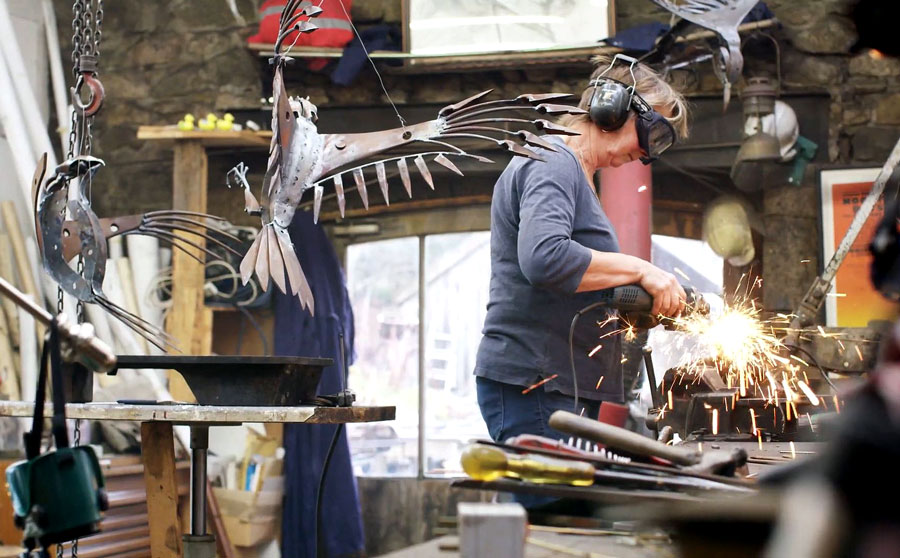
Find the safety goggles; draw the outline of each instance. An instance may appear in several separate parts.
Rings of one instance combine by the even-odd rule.
[[[635,123],[639,146],[645,155],[639,159],[646,165],[658,159],[664,151],[676,143],[676,135],[674,127],[666,118],[656,111],[638,95],[634,93],[632,97],[631,107],[636,113]]]

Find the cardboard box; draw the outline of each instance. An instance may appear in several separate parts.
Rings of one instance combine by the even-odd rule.
[[[232,545],[240,547],[252,547],[266,541],[270,540],[276,531],[277,524],[280,520],[280,515],[278,516],[262,516],[249,520],[244,520],[229,516],[222,516],[224,526]]]
[[[218,503],[221,515],[234,517],[245,521],[260,516],[274,516],[279,514],[282,503],[283,495],[282,491],[267,490],[255,492],[214,487],[213,491]]]
[[[214,487],[213,490],[225,528],[231,541],[234,546],[249,547],[271,539],[276,532],[280,521],[283,495],[283,489],[265,489],[257,492]],[[280,483],[272,482],[264,486],[281,488]],[[279,477],[271,477],[266,481],[273,481]]]

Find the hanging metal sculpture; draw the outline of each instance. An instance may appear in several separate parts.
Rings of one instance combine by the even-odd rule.
[[[365,172],[373,169],[385,201],[389,203],[386,164],[395,165],[407,193],[411,198],[410,158],[429,187],[435,188],[425,157],[457,174],[463,174],[448,157],[459,157],[491,162],[456,145],[461,140],[475,140],[507,150],[514,155],[540,159],[538,155],[523,144],[554,150],[554,146],[531,131],[503,127],[509,125],[531,125],[547,134],[576,135],[572,131],[547,120],[522,118],[518,111],[533,110],[543,115],[582,114],[583,110],[567,105],[552,103],[571,95],[557,93],[520,95],[513,99],[485,101],[486,91],[440,109],[436,119],[395,129],[359,134],[319,134],[316,127],[317,109],[309,100],[288,98],[282,70],[291,59],[281,50],[286,38],[293,33],[309,33],[317,28],[310,20],[322,12],[320,8],[298,0],[289,0],[282,11],[279,34],[271,61],[274,66],[272,127],[273,135],[260,203],[252,194],[244,176],[247,167],[240,166],[231,172],[245,190],[246,210],[262,217],[262,229],[239,266],[245,284],[255,272],[262,286],[267,286],[270,278],[281,291],[298,296],[302,306],[314,312],[313,296],[286,230],[304,193],[312,189],[314,218],[318,220],[324,189],[333,185],[342,217],[345,209],[345,175],[350,175],[364,206],[369,208]],[[406,147],[405,154],[363,164],[356,163],[400,146]]]
[[[169,243],[199,260],[189,249],[194,248],[215,257],[213,253],[202,246],[174,233],[178,231],[198,236],[217,244],[239,256],[235,250],[206,231],[211,229],[240,242],[229,234],[204,221],[224,221],[211,215],[174,210],[152,212],[140,215],[101,219],[94,213],[82,187],[105,164],[100,159],[83,155],[60,164],[52,176],[43,181],[46,170],[46,155],[40,161],[32,183],[35,215],[35,231],[44,268],[63,290],[83,303],[95,303],[161,349],[174,345],[174,340],[157,327],[112,302],[104,292],[102,286],[106,271],[108,238],[118,235],[139,234],[153,236]],[[81,258],[80,272],[72,269],[67,262],[76,257]],[[67,208],[72,219],[64,220]],[[73,188],[78,190],[71,194]]]
[[[725,102],[727,106],[731,86],[740,79],[743,66],[743,58],[740,47],[740,39],[737,28],[753,7],[757,4],[759,0],[650,0],[654,3],[681,18],[702,27],[712,30],[718,35],[719,43],[717,52],[714,52],[714,67],[719,78],[725,87]]]
[[[211,215],[186,211],[168,210],[110,218],[99,218],[92,209],[88,192],[94,176],[105,163],[91,155],[93,119],[103,105],[104,90],[98,76],[100,29],[103,13],[102,0],[76,0],[73,9],[74,17],[73,54],[75,86],[71,92],[74,107],[66,161],[59,165],[45,182],[47,155],[41,159],[35,172],[32,187],[35,218],[35,230],[43,266],[60,287],[58,311],[62,312],[62,291],[78,299],[78,322],[83,320],[82,303],[96,304],[162,350],[175,346],[175,340],[158,327],[129,312],[111,301],[102,288],[106,271],[108,238],[118,235],[140,234],[152,236],[165,241],[203,263],[192,250],[198,250],[215,258],[219,256],[189,238],[202,238],[240,256],[224,239],[242,242],[216,225],[225,220]],[[76,270],[68,263],[77,257]],[[82,101],[84,87],[89,100]]]

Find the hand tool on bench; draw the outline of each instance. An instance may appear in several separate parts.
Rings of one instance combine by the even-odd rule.
[[[715,450],[703,452],[679,446],[669,446],[625,429],[606,424],[565,411],[555,411],[550,418],[549,425],[554,429],[599,443],[618,451],[626,452],[632,455],[660,458],[693,471],[707,472],[725,476],[733,476],[736,470],[744,465],[747,459],[746,451],[740,448],[728,452]]]

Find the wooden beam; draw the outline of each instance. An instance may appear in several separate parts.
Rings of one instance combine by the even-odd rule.
[[[144,464],[144,474],[150,533],[150,544],[152,555],[156,558],[180,558],[182,554],[181,532],[178,520],[178,494],[175,473],[174,437],[171,423],[157,422],[142,422],[141,427],[141,447]]]
[[[182,353],[186,355],[204,355],[210,353],[212,337],[212,313],[204,304],[204,266],[182,250],[173,250],[172,263],[172,307],[166,323],[166,331],[175,338]],[[204,145],[199,139],[178,141],[174,148],[173,193],[173,208],[205,213],[207,208],[208,159]],[[174,371],[169,371],[169,391],[175,401],[196,401],[182,376]],[[205,239],[181,232],[175,233],[199,245],[205,245]],[[187,248],[202,261],[206,260],[204,253],[193,248]]]

